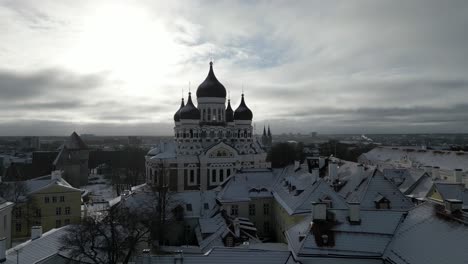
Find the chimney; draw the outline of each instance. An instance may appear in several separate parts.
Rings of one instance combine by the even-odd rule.
[[[330,163],[328,165],[328,175],[331,182],[334,182],[337,178],[337,165],[334,161],[330,161]]]
[[[1,237],[0,240],[0,263],[2,263],[6,261],[6,244],[7,240],[6,237]]]
[[[34,240],[40,238],[42,235],[42,226],[32,226],[31,231],[31,240]]]
[[[434,166],[432,170],[432,179],[435,180],[439,180],[440,178],[440,167],[436,166]]]
[[[454,170],[454,174],[455,182],[458,183],[462,183],[462,169],[456,169]]]
[[[327,220],[327,216],[326,218],[327,212],[327,208],[326,203],[312,202],[312,221],[323,221]]]
[[[448,199],[446,200],[445,201],[445,207],[446,211],[453,214],[454,213],[461,211],[462,209],[463,202],[461,200],[455,199]]]
[[[358,176],[361,181],[364,177],[364,168],[363,164],[358,164],[357,167]]]
[[[52,171],[51,174],[51,179],[54,180],[61,180],[62,176],[62,171],[58,170],[54,170],[56,171]]]
[[[361,223],[360,212],[360,203],[358,202],[352,202],[350,203],[349,204],[349,220],[351,224],[359,224]]]
[[[184,261],[183,251],[181,250],[176,251],[177,254],[174,257],[174,263],[177,264],[179,263],[182,264]]]
[[[430,172],[431,170],[431,166],[424,166],[423,168],[425,172]]]

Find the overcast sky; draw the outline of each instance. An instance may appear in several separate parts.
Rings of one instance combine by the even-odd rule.
[[[193,93],[207,75],[210,58],[214,58],[215,74],[230,92],[233,106],[237,108],[243,85],[247,105],[253,110],[257,132],[261,132],[264,124],[270,124],[274,133],[290,132],[353,133],[468,132],[468,1],[411,0],[391,1],[156,1],[46,1],[0,0],[0,135],[67,135],[73,131],[103,135],[168,135],[172,133],[174,112],[178,109],[183,90],[186,98],[190,82]]]

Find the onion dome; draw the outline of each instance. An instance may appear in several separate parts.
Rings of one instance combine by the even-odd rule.
[[[228,100],[228,104],[225,112],[226,116],[226,122],[234,122],[234,116],[233,109],[232,109],[230,104],[230,100]]]
[[[210,62],[210,69],[207,77],[206,78],[199,86],[196,93],[197,98],[204,97],[211,97],[226,98],[226,90],[224,86],[218,81],[213,71],[213,62]]]
[[[237,120],[251,120],[253,119],[253,115],[251,110],[246,106],[244,99],[244,94],[242,94],[242,97],[241,102],[238,108],[235,110],[234,115],[234,119]]]
[[[200,119],[200,111],[194,105],[191,98],[191,93],[189,92],[187,103],[183,108],[181,108],[179,113],[181,121],[183,119]]]
[[[174,121],[179,122],[180,120],[180,113],[181,109],[185,106],[184,101],[184,100],[182,97],[181,105],[177,112],[174,115]]]

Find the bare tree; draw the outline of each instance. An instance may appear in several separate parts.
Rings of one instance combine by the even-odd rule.
[[[142,218],[143,216],[115,205],[107,210],[106,214],[100,217],[88,217],[82,220],[82,224],[70,226],[66,235],[61,238],[63,245],[61,249],[69,251],[72,258],[81,262],[100,264],[105,264],[128,263],[139,242],[144,242],[150,230],[142,223],[146,220]]]

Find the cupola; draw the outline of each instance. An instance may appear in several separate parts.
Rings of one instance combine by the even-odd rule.
[[[218,81],[214,73],[213,68],[213,62],[210,62],[210,69],[207,77],[206,78],[199,86],[196,93],[197,98],[206,97],[211,97],[226,98],[226,90],[224,86]]]
[[[225,112],[226,116],[226,122],[234,122],[234,116],[233,109],[231,107],[230,100],[228,100],[228,104]]]
[[[200,118],[200,111],[194,105],[191,98],[191,93],[189,92],[188,100],[186,105],[180,109],[179,116],[180,114],[180,120],[186,119],[190,119],[195,120],[195,119],[199,120]]]
[[[234,115],[234,119],[237,120],[251,120],[253,119],[253,115],[251,110],[246,106],[244,99],[244,94],[242,94],[241,102],[238,108],[235,110]]]
[[[180,113],[181,109],[185,106],[184,101],[184,99],[182,98],[180,107],[174,115],[174,120],[175,122],[179,122],[180,120]]]

